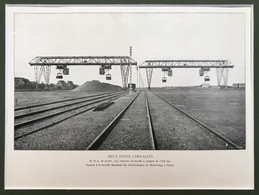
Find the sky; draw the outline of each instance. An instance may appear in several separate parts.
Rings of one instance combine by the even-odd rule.
[[[34,70],[28,63],[36,56],[129,56],[129,47],[132,46],[133,50],[132,58],[140,64],[147,60],[229,60],[235,67],[229,71],[228,85],[245,82],[245,19],[243,14],[237,13],[193,13],[189,12],[181,13],[150,13],[146,12],[134,13],[86,13],[60,13],[36,14],[20,13],[15,15],[15,76],[27,78],[32,81],[35,81]],[[82,84],[87,81],[96,80],[122,86],[120,70],[120,66],[113,66],[110,72],[113,80],[109,81],[105,80],[105,76],[99,75],[99,66],[70,66],[70,75],[64,76],[64,81],[72,81],[77,84]],[[199,69],[173,69],[173,77],[169,77],[166,83],[162,83],[162,78],[164,74],[161,69],[154,69],[151,85],[154,87],[171,86],[191,86],[203,84],[204,78],[199,77]],[[217,85],[216,74],[216,70],[212,69],[208,74],[210,76],[212,85]],[[58,71],[52,66],[50,79],[50,83],[57,83],[56,75]],[[141,69],[140,73],[146,87],[147,85],[145,69]],[[132,67],[133,82],[136,83],[137,75],[136,67]],[[43,76],[41,81],[44,81]]]

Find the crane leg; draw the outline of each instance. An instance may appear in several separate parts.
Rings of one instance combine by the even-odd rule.
[[[227,87],[228,75],[229,69],[227,68],[218,68],[216,69],[217,75],[218,88],[219,87],[221,86],[222,78],[223,80],[223,86]]]
[[[223,73],[223,83],[226,89],[227,86],[228,76],[229,69],[228,68],[224,68]]]
[[[120,66],[121,68],[121,73],[123,88],[126,89],[127,89],[128,80],[129,70],[129,65],[122,65]]]
[[[220,87],[223,73],[223,68],[218,68],[216,69],[217,79],[218,87]]]
[[[45,66],[43,68],[43,74],[45,79],[45,83],[48,85],[49,85],[50,75],[51,70],[51,66],[49,65]]]
[[[40,66],[34,66],[35,77],[36,85],[36,89],[38,89],[38,85],[40,82],[42,75],[43,74],[45,79],[45,83],[48,84],[49,84],[50,75],[51,67],[50,65],[44,66],[46,65],[42,65]]]
[[[43,66],[34,66],[35,79],[36,83],[36,89],[38,89],[38,85],[40,81],[42,74],[43,70]]]
[[[153,70],[153,68],[146,68],[146,72],[148,85],[148,89],[150,90],[152,76]]]

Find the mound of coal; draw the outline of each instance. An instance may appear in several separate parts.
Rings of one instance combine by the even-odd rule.
[[[119,86],[106,83],[101,83],[100,81],[94,80],[92,81],[88,81],[83,84],[72,91],[89,92],[96,92],[113,91],[118,91],[123,89]]]

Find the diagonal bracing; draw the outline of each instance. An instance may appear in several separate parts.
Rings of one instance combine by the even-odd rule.
[[[203,71],[211,68],[215,68],[216,69],[218,85],[219,87],[222,83],[222,79],[223,80],[223,86],[227,86],[229,68],[233,68],[234,66],[232,63],[227,60],[146,60],[146,61],[142,63],[139,67],[140,68],[145,68],[147,77],[148,87],[150,89],[152,77],[153,68],[159,68],[163,69],[167,68],[171,69],[172,68],[200,68],[202,72]]]
[[[131,57],[127,56],[37,56],[32,60],[28,63],[32,66],[34,66],[36,85],[36,89],[43,73],[45,80],[46,84],[49,84],[50,73],[51,71],[51,66],[63,66],[67,67],[68,65],[71,66],[79,65],[82,66],[91,66],[95,65],[102,66],[108,66],[117,65],[121,67],[121,71],[122,83],[124,88],[127,88],[129,72],[129,66],[132,65],[137,65],[137,62],[132,59]]]

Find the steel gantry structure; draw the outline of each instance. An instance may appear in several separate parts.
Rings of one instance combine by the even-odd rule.
[[[112,68],[110,66],[115,65],[120,66],[121,70],[122,83],[124,88],[127,88],[128,81],[129,69],[130,65],[137,65],[137,62],[132,59],[131,57],[127,56],[39,56],[37,57],[36,57],[31,61],[28,63],[32,66],[34,66],[36,85],[39,83],[42,75],[43,73],[45,80],[46,84],[49,84],[50,73],[51,71],[51,66],[56,66],[58,70],[62,70],[64,74],[68,74],[68,70],[67,66],[85,65],[93,66],[91,65],[96,65],[100,66],[100,73],[102,69],[104,71]],[[63,71],[66,70],[65,72]]]
[[[216,69],[218,86],[220,86],[223,78],[223,85],[227,87],[228,74],[229,68],[233,68],[234,66],[232,63],[227,60],[146,60],[146,61],[142,63],[139,67],[140,68],[146,68],[146,73],[147,77],[148,87],[150,89],[153,70],[155,68],[161,68],[163,72],[167,72],[169,76],[172,76],[172,69],[175,68],[200,68],[200,76],[203,76],[205,72],[211,71],[210,70],[210,68],[214,68]]]

